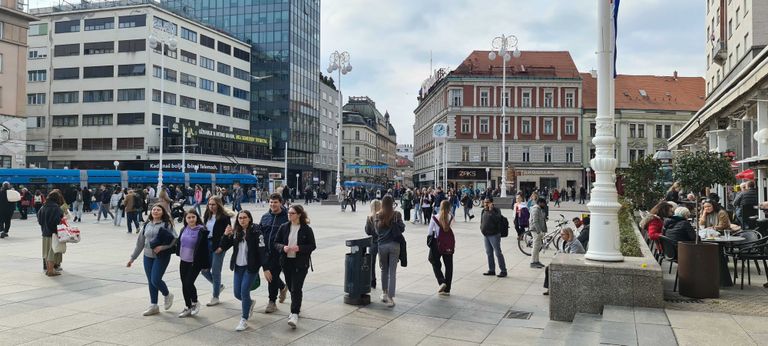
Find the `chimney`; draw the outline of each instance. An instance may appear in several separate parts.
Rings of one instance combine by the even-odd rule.
[[[673,77],[675,81],[676,80],[678,79],[678,71],[675,70],[673,73]]]

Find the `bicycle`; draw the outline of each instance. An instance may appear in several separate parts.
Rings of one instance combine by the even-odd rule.
[[[549,249],[550,244],[554,244],[556,249],[560,250],[564,244],[561,238],[560,233],[562,229],[568,222],[562,214],[560,214],[560,219],[556,221],[556,225],[553,231],[547,233],[543,236],[542,243],[543,241],[542,251]],[[518,246],[521,252],[527,256],[531,256],[533,245],[533,236],[530,230],[526,230],[521,238],[518,239]]]

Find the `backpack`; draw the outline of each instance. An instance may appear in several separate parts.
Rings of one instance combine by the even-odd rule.
[[[455,237],[453,232],[446,232],[436,217],[437,216],[433,216],[434,221],[437,223],[440,228],[440,231],[436,240],[438,253],[442,255],[453,255],[455,250]]]
[[[509,234],[509,229],[510,227],[508,219],[505,216],[501,215],[500,236],[503,238],[508,236]]]

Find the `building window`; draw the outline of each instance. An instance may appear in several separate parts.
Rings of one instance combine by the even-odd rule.
[[[521,133],[524,134],[531,134],[532,132],[531,118],[522,118],[521,121]]]
[[[245,100],[248,100],[248,91],[237,88],[233,88],[233,97]]]
[[[28,59],[30,60],[34,60],[47,58],[48,52],[48,48],[46,47],[40,47],[36,48],[29,48],[28,53]]]
[[[199,100],[198,104],[198,108],[199,110],[204,112],[213,113],[213,109],[214,107],[212,102],[205,101],[203,100]]]
[[[145,113],[118,113],[117,118],[117,125],[139,125],[145,123]]]
[[[629,138],[637,138],[636,135],[636,124],[629,124]]]
[[[145,100],[145,88],[136,88],[134,89],[118,89],[118,101],[134,101]]]
[[[82,126],[109,126],[113,125],[113,114],[84,114],[82,120]]]
[[[80,55],[80,44],[67,44],[63,45],[54,45],[54,57],[78,56]]]
[[[52,139],[51,144],[51,150],[54,151],[78,150],[78,140],[75,138],[64,138],[60,139]]]
[[[596,123],[590,123],[589,126],[589,136],[592,137],[596,137]]]
[[[469,162],[470,160],[470,150],[469,146],[462,146],[462,162]]]
[[[47,35],[48,33],[48,23],[39,23],[37,24],[33,24],[29,26],[28,32],[28,36],[38,36]]]
[[[197,64],[197,55],[194,53],[189,52],[184,50],[180,50],[180,54],[181,56],[180,60],[182,61],[190,64],[195,65]]]
[[[554,92],[551,90],[545,90],[544,93],[544,107],[548,108],[552,108],[554,104]]]
[[[554,133],[553,124],[553,119],[549,118],[547,118],[543,120],[543,133],[547,135],[550,135]]]
[[[105,18],[84,19],[84,31],[107,30],[114,29],[114,23],[115,21],[113,17]]]
[[[574,148],[572,147],[566,147],[565,159],[567,163],[573,163],[574,161]]]
[[[214,39],[207,36],[201,34],[200,37],[200,44],[206,47],[213,49],[215,49],[215,41]]]
[[[118,65],[118,77],[137,76],[145,76],[145,64],[131,64],[129,65]]]
[[[461,133],[470,133],[471,119],[471,118],[466,117],[462,117],[461,120]]]
[[[231,47],[230,45],[220,41],[218,43],[217,50],[228,55],[231,55]]]
[[[32,71],[28,71],[28,82],[42,82],[47,80],[47,70],[30,70]]]
[[[118,52],[137,52],[146,50],[146,39],[136,39],[134,40],[122,40],[118,42]]]
[[[250,62],[250,52],[245,51],[237,48],[235,46],[233,56],[234,56],[239,59],[248,62]]]
[[[112,150],[112,138],[82,138],[82,151],[91,150]]]
[[[511,107],[510,92],[509,90],[505,90],[503,95],[504,101],[504,106],[507,107]]]
[[[46,117],[42,116],[29,116],[31,117],[27,117],[27,128],[45,128]]]
[[[46,103],[46,94],[44,93],[34,93],[30,94],[27,94],[27,104],[30,105],[41,105]]]
[[[78,115],[54,115],[52,118],[52,127],[78,127]]]
[[[87,66],[83,68],[83,78],[103,78],[114,77],[114,65],[107,65],[105,66]]]
[[[573,119],[565,119],[565,127],[564,131],[566,135],[574,135],[575,133],[575,120]]]
[[[522,149],[522,161],[525,162],[530,162],[530,147],[528,146],[524,146]]]
[[[118,22],[120,23],[118,24],[119,28],[125,28],[142,27],[146,26],[146,14],[139,14],[141,15],[136,15],[120,16]]]
[[[197,43],[197,33],[182,26],[181,31],[181,38]]]
[[[94,42],[84,43],[83,50],[83,54],[86,55],[109,54],[114,53],[114,41],[106,41],[104,42]]]
[[[630,149],[629,152],[629,162],[631,163],[636,161],[644,157],[645,157],[645,150],[641,149]]]
[[[231,95],[231,87],[228,85],[221,83],[217,83],[217,91],[220,95],[221,94],[229,96]]]
[[[177,101],[177,99],[176,94],[168,92],[164,92],[163,95],[163,103],[171,105],[176,105]]]
[[[656,138],[663,139],[669,139],[671,136],[671,125],[656,125]]]
[[[452,89],[450,90],[451,98],[451,106],[458,107],[462,106],[463,104],[463,90],[461,89]]]
[[[570,90],[565,92],[565,107],[568,108],[574,108],[575,106],[575,92]]]
[[[197,107],[195,98],[188,97],[184,95],[180,96],[180,106],[183,107],[191,109],[196,109]]]
[[[80,32],[80,19],[74,20],[55,22],[54,27],[55,25],[55,33],[60,34],[58,33],[63,33]]]
[[[165,80],[173,82],[177,82],[177,71],[175,70],[166,68],[164,72],[165,72],[164,77]]]
[[[360,133],[359,131],[355,131],[355,140],[360,140]]]
[[[218,104],[216,106],[216,113],[220,115],[226,116],[230,116],[231,114],[231,107],[226,105]]]
[[[508,117],[504,117],[503,120],[503,133],[505,134],[509,134],[510,132],[510,120]]]
[[[215,68],[215,61],[211,59],[201,56],[200,57],[200,66],[207,69],[212,70],[216,69]]]
[[[161,67],[157,65],[153,65],[153,77],[158,78],[162,78],[162,69]]]
[[[360,149],[359,147],[355,147],[355,156],[358,157],[360,156]]]
[[[180,83],[187,86],[196,87],[197,85],[197,77],[193,75],[188,74],[181,72],[180,75]]]
[[[552,148],[550,147],[544,147],[544,162],[547,163],[552,162]]]
[[[134,138],[117,138],[117,145],[116,150],[140,150],[144,149],[144,137],[136,137]]]
[[[489,105],[489,90],[481,90],[480,93],[480,106],[483,107],[488,107]]]
[[[668,139],[671,138],[672,133],[671,132],[671,125],[664,125],[664,138]]]
[[[249,72],[238,68],[234,68],[234,77],[245,81],[249,81],[250,80],[250,76]]]
[[[170,47],[166,44],[167,45],[163,45],[164,49],[164,55],[173,59],[177,59],[177,54],[178,54],[176,49],[170,49]]]
[[[480,117],[479,122],[479,132],[485,134],[489,133],[489,127],[490,119],[487,117]]]
[[[114,99],[114,90],[87,90],[83,92],[83,102],[87,103],[102,102],[112,102]]]
[[[242,119],[246,119],[246,120],[250,118],[249,111],[237,108],[233,108],[233,116],[236,118]]]
[[[221,63],[223,62],[218,62],[217,67],[217,71],[228,76],[231,75],[231,66],[227,64]]]
[[[483,162],[487,162],[488,160],[488,148],[487,146],[484,146],[480,147],[480,161]]]
[[[526,108],[531,107],[531,97],[532,91],[529,89],[527,89],[522,91],[522,95],[521,99],[522,99],[521,103],[521,107],[522,107]]]
[[[66,92],[53,92],[53,104],[79,103],[79,91],[70,91]]]

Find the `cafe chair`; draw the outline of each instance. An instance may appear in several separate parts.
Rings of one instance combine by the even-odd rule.
[[[671,275],[672,267],[673,263],[678,263],[677,242],[665,236],[660,236],[659,241],[661,245],[663,253],[661,258],[670,261],[669,272]],[[675,280],[673,290],[674,293],[677,287],[678,279],[678,273],[676,268]]]
[[[752,230],[746,230],[748,231],[743,231],[738,235],[745,238],[745,240],[740,242],[734,243],[725,249],[725,253],[727,257],[732,257],[734,264],[734,279],[738,278],[738,263],[741,254],[745,251],[744,249],[751,246],[768,242],[768,238],[764,237],[756,231]],[[758,261],[754,260],[755,265],[759,275],[762,275]]]
[[[768,266],[768,238],[761,238],[761,239],[744,244],[740,244],[738,252],[735,257],[735,260],[741,260],[741,290],[744,286],[744,272],[746,266],[748,283],[751,286],[751,274],[750,261],[754,261],[757,266],[757,261],[762,261],[764,267]],[[768,279],[768,271],[765,271],[766,276]]]

